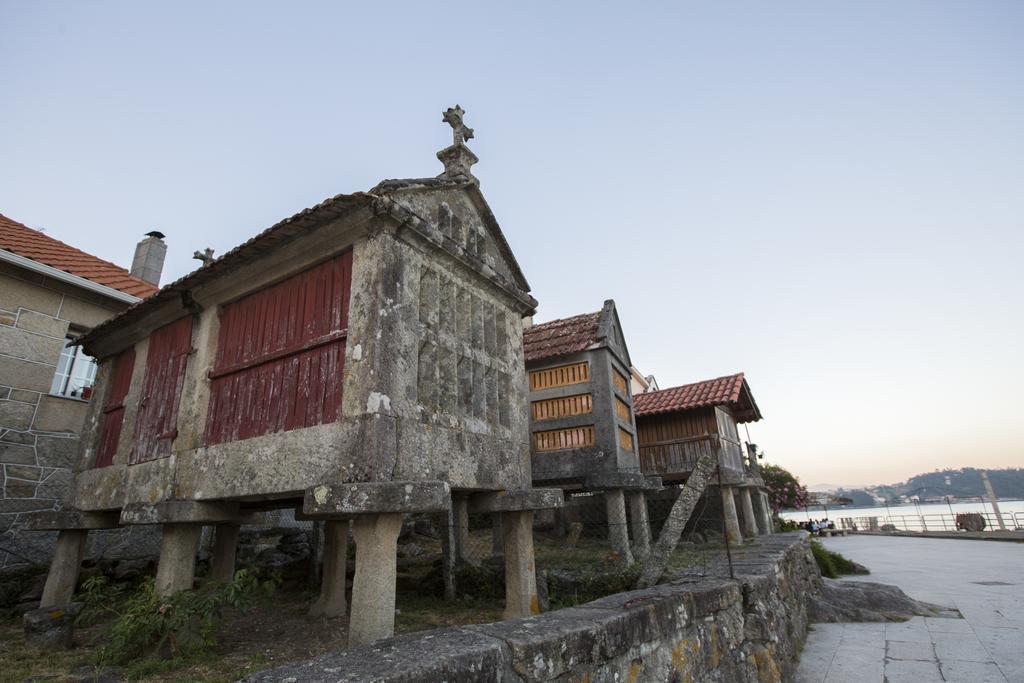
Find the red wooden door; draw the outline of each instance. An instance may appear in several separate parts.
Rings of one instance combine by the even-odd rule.
[[[210,376],[212,382],[205,441],[210,444],[239,440],[261,435],[336,421],[340,418],[345,344],[347,332],[352,256],[350,251],[222,308],[216,361]]]
[[[157,330],[150,335],[146,363],[146,368],[136,424],[135,443],[130,459],[131,465],[169,456],[171,443],[177,433],[177,414],[188,356],[191,350],[192,316],[186,316]]]
[[[125,409],[124,400],[129,390],[135,361],[135,349],[132,347],[120,353],[114,360],[110,386],[105,398],[102,410],[102,428],[94,467],[103,467],[111,465],[115,456],[122,428]]]

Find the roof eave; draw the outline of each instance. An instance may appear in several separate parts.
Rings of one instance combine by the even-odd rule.
[[[124,303],[134,304],[142,300],[141,298],[54,267],[39,262],[0,248],[0,261],[12,264],[31,271],[81,288]]]

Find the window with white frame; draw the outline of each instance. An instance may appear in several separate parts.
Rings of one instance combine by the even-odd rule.
[[[72,337],[68,337],[67,343],[62,351],[51,387],[50,394],[54,395],[87,400],[91,395],[97,369],[97,364],[95,360],[83,352],[80,346],[71,345]]]

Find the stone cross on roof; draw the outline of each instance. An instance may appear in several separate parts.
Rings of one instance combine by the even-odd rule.
[[[438,177],[454,179],[462,179],[476,182],[475,178],[470,171],[471,166],[478,161],[476,155],[465,146],[465,142],[474,137],[473,129],[465,126],[463,119],[465,112],[460,105],[447,109],[443,114],[443,121],[451,126],[453,130],[453,144],[437,153],[437,157],[445,165],[445,171]]]
[[[213,256],[214,250],[211,248],[206,248],[201,252],[197,250],[193,255],[193,259],[198,260],[202,262],[204,266],[215,260]]]
[[[458,103],[454,108],[450,107],[443,114],[443,121],[452,126],[453,130],[453,145],[459,145],[474,137],[474,130],[464,125],[463,117],[465,112]]]

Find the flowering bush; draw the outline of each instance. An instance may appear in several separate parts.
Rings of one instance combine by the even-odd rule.
[[[775,514],[784,509],[800,509],[806,507],[808,500],[808,492],[795,476],[785,469],[776,465],[764,464],[759,468],[768,490],[770,503]]]

